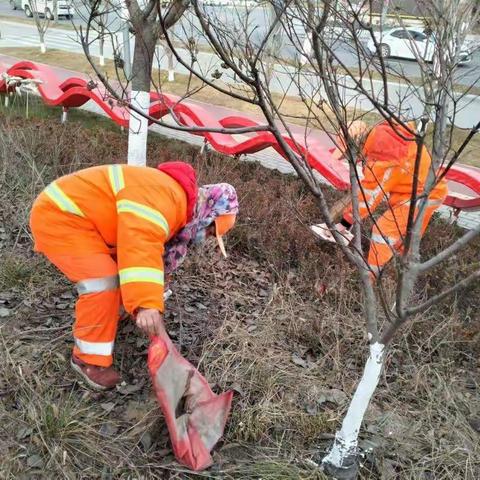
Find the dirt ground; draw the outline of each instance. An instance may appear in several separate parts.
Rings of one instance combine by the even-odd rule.
[[[77,479],[183,479],[196,478],[284,480],[324,478],[312,461],[319,460],[332,441],[362,369],[367,349],[357,282],[354,272],[335,247],[315,242],[305,225],[320,218],[314,201],[297,179],[220,156],[202,157],[193,147],[152,135],[149,144],[149,164],[180,158],[197,166],[201,182],[228,181],[237,187],[242,205],[238,225],[228,240],[229,259],[222,260],[211,243],[192,255],[175,278],[165,317],[168,331],[182,353],[205,374],[215,391],[233,389],[236,393],[225,437],[214,453],[215,467],[195,476],[174,462],[164,421],[153,396],[146,367],[147,340],[129,320],[121,325],[116,345],[115,362],[125,381],[115,392],[97,393],[84,386],[70,369],[71,327],[75,297],[73,287],[33,249],[28,226],[28,211],[36,194],[57,176],[94,164],[119,162],[126,154],[126,136],[109,122],[75,111],[66,127],[58,123],[58,112],[40,107],[30,109],[31,118],[26,121],[21,110],[0,110],[0,447],[0,479],[60,478]],[[364,454],[361,471],[362,479],[473,480],[480,478],[480,401],[479,388],[480,318],[480,284],[435,307],[404,329],[391,347],[387,367],[361,433],[361,444]],[[416,294],[422,298],[478,264],[478,241],[442,269],[421,280]],[[424,251],[433,253],[457,236],[459,231],[436,218],[424,239]]]

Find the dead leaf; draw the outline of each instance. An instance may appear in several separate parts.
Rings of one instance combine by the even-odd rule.
[[[397,463],[390,459],[384,458],[377,467],[379,471],[381,480],[395,480],[398,478],[398,474],[396,468]]]
[[[230,388],[232,390],[237,393],[242,397],[246,396],[245,395],[245,391],[242,388],[238,383],[234,383]]]
[[[33,429],[27,426],[23,426],[18,429],[16,436],[17,440],[22,440],[26,438],[32,434],[33,430]]]
[[[5,318],[9,316],[10,314],[10,310],[6,308],[2,307],[0,309],[0,318]]]
[[[144,385],[145,382],[142,380],[135,384],[125,384],[124,386],[122,381],[122,385],[118,386],[117,389],[118,392],[125,395],[129,395],[134,393],[142,389]]]
[[[297,354],[293,353],[291,357],[291,360],[294,364],[303,368],[309,368],[309,366],[308,362],[303,359]]]
[[[323,390],[319,392],[319,396],[317,400],[318,404],[328,403],[332,403],[336,405],[344,405],[347,401],[347,395],[342,391],[338,389],[332,389],[328,390]]]
[[[114,409],[115,405],[115,403],[111,402],[107,402],[105,403],[101,403],[100,405],[103,410],[107,413],[109,413]]]
[[[43,466],[43,459],[37,454],[35,454],[28,457],[27,461],[27,465],[32,468],[39,468]]]
[[[142,402],[130,400],[127,405],[124,412],[124,418],[130,422],[136,423],[140,421],[145,418],[149,411],[149,406],[144,403],[146,402]]]
[[[104,423],[100,428],[99,433],[103,436],[112,436],[116,434],[118,430],[118,428],[110,423]]]
[[[152,444],[152,440],[151,435],[149,432],[144,432],[140,439],[140,441],[145,451],[148,451],[150,448]]]
[[[468,421],[473,430],[474,430],[478,433],[480,433],[480,418],[470,418]]]

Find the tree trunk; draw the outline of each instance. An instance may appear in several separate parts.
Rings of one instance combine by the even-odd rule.
[[[303,51],[300,59],[300,63],[303,67],[304,66],[309,63],[309,59],[312,53],[312,45],[311,40],[308,35],[308,33],[307,33],[304,40],[302,48]]]
[[[132,67],[132,80],[131,103],[138,111],[148,114],[150,103],[150,95],[151,75],[156,41],[156,37],[153,32],[152,28],[147,25],[139,35],[138,31],[135,43]],[[140,166],[146,165],[147,136],[148,136],[148,120],[134,111],[131,111],[129,125],[128,156],[128,164]]]
[[[385,0],[383,3],[381,17],[380,23],[380,27],[382,31],[385,29],[386,23],[390,0]]]
[[[265,69],[265,81],[269,87],[273,77],[275,64],[277,60],[277,57],[281,51],[283,46],[282,29],[281,21],[277,21],[282,12],[276,10],[276,5],[272,3],[273,4],[269,4],[268,15],[268,21],[267,28],[269,28],[277,22],[271,33],[266,50]]]
[[[370,354],[365,366],[363,375],[352,399],[346,415],[342,423],[341,430],[336,433],[334,444],[328,455],[322,460],[322,464],[326,472],[338,479],[346,479],[348,480],[356,478],[358,471],[357,458],[358,440],[358,436],[366,410],[378,384],[385,357],[385,346],[379,343],[374,343],[370,345]]]
[[[104,33],[103,29],[101,30],[99,41],[99,63],[101,67],[105,66],[104,51],[104,44],[105,42],[104,37]]]
[[[58,13],[58,0],[53,0],[53,7],[54,23],[55,25],[58,24],[58,18],[59,20]]]
[[[166,44],[165,49],[167,54],[168,64],[168,81],[170,82],[174,82],[175,80],[174,60],[174,56],[173,53],[169,47]]]
[[[39,31],[40,43],[40,49],[42,54],[46,53],[45,35],[45,32],[41,31]]]

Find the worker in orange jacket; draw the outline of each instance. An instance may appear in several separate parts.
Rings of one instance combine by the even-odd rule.
[[[113,388],[121,378],[112,366],[114,345],[121,303],[127,312],[135,316],[137,326],[151,336],[163,332],[164,290],[165,277],[177,268],[184,258],[190,246],[200,243],[210,236],[216,236],[222,251],[226,256],[222,236],[234,225],[239,206],[234,187],[227,184],[208,185],[198,189],[194,168],[182,162],[170,162],[159,165],[158,169],[123,165],[113,165],[93,167],[59,178],[48,186],[37,198],[32,208],[30,224],[35,242],[35,250],[42,253],[72,281],[76,283],[79,298],[76,304],[76,319],[73,330],[75,344],[71,360],[72,367],[92,386],[99,389]]]
[[[395,251],[401,251],[406,232],[413,186],[415,166],[418,148],[413,134],[400,125],[392,125],[386,121],[370,129],[363,121],[352,122],[349,130],[350,136],[356,140],[361,150],[360,159],[364,159],[363,178],[360,183],[359,200],[359,214],[362,220],[372,214],[385,200],[389,207],[376,221],[372,231],[371,240],[367,263],[373,279],[377,278],[382,269],[392,257]],[[423,235],[433,214],[444,201],[448,192],[446,181],[441,179],[429,193],[420,235]],[[419,163],[417,197],[424,191],[431,164],[431,157],[426,147],[423,147]],[[346,245],[354,237],[350,230],[354,221],[351,202],[344,211],[342,220],[336,227],[342,236]],[[322,238],[329,241],[335,241],[325,224],[312,226],[313,231]],[[344,156],[345,142],[339,138],[338,147],[333,154],[338,159]],[[408,127],[413,131],[416,127],[412,122]]]

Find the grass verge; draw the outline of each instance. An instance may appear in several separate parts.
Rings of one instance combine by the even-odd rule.
[[[69,369],[68,362],[72,344],[70,332],[75,297],[72,286],[42,258],[33,254],[28,225],[28,211],[36,194],[52,179],[79,168],[126,158],[126,136],[116,129],[97,128],[97,117],[87,114],[63,126],[48,116],[50,110],[38,103],[27,120],[13,110],[0,110],[0,256],[9,261],[0,263],[0,425],[0,478],[170,478],[323,480],[323,474],[311,464],[327,450],[361,372],[366,352],[356,277],[335,247],[315,242],[305,225],[318,220],[316,204],[297,179],[216,155],[200,156],[194,147],[153,135],[149,138],[149,165],[178,158],[195,164],[202,183],[226,181],[236,185],[242,203],[238,225],[228,240],[229,260],[220,259],[213,244],[193,253],[174,279],[173,296],[167,305],[166,328],[182,352],[205,373],[215,390],[234,389],[236,396],[224,443],[214,452],[215,467],[200,475],[187,472],[173,461],[164,423],[151,392],[145,364],[147,342],[129,321],[121,325],[117,340],[115,361],[127,385],[115,392],[92,393]],[[368,452],[361,469],[361,479],[394,479],[477,480],[480,472],[478,426],[480,411],[478,360],[480,352],[480,285],[476,285],[410,323],[393,345],[387,361],[388,366],[361,433],[361,447]],[[416,290],[419,297],[448,284],[455,270],[460,277],[478,258],[478,241],[440,271],[422,279]],[[424,253],[434,253],[459,233],[438,219],[433,222],[423,242]]]

